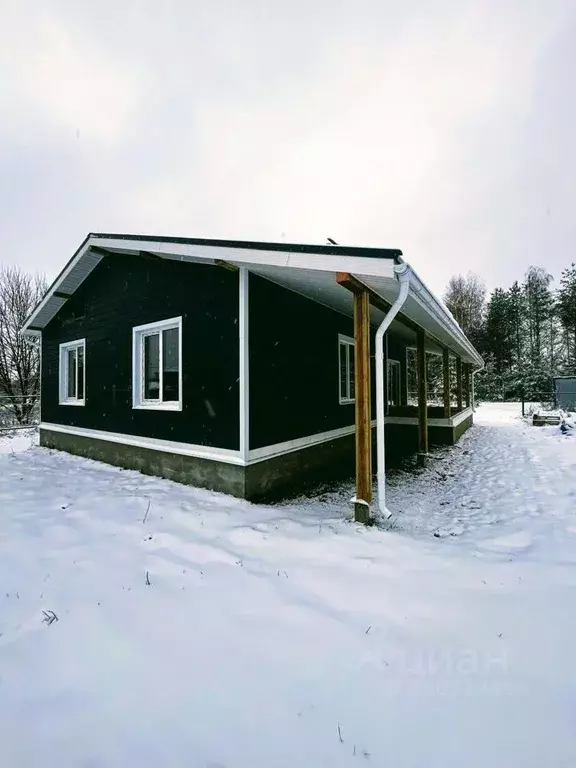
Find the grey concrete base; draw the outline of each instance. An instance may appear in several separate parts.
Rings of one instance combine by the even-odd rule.
[[[272,499],[294,494],[319,481],[352,477],[354,470],[355,437],[351,435],[318,445],[258,462],[245,467],[233,464],[111,442],[98,438],[73,435],[42,428],[40,432],[40,445],[103,462],[126,469],[133,469],[149,475],[154,475],[185,484],[217,491],[252,500]]]
[[[473,424],[473,416],[471,413],[468,417],[461,422],[457,426],[453,428],[454,436],[454,444]]]
[[[158,476],[185,484],[228,493],[241,498],[245,498],[245,467],[201,458],[187,456],[141,447],[137,447],[99,439],[63,433],[40,428],[40,445],[103,462],[119,467],[136,470],[145,474]]]
[[[323,481],[348,479],[354,477],[355,461],[355,438],[353,434],[253,463],[246,467],[199,457],[185,456],[144,447],[137,447],[91,437],[73,435],[40,428],[40,445],[97,460],[116,466],[166,478],[180,483],[222,492],[252,500],[264,500],[293,495]],[[417,452],[418,426],[390,424],[386,426],[387,461],[390,466],[398,459]],[[429,430],[430,444],[451,445],[473,424],[471,415],[455,427],[434,427]]]
[[[387,461],[393,464],[395,459],[399,459],[414,454],[418,452],[418,424],[403,424],[391,423],[386,425]],[[455,426],[449,426],[429,425],[428,430],[429,445],[434,447],[454,445],[464,433],[468,429],[473,425],[473,417],[472,413]],[[390,459],[387,454],[391,454]]]
[[[295,494],[319,482],[353,477],[355,469],[355,435],[352,434],[330,441],[257,462],[246,467],[246,498],[253,500],[278,498]]]

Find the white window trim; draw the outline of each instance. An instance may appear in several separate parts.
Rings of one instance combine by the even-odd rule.
[[[85,406],[86,388],[86,338],[59,344],[59,405]],[[83,352],[84,375],[83,390],[83,398],[69,398],[67,395],[68,373],[68,350],[82,348]],[[76,392],[78,392],[78,366],[76,366]]]
[[[398,401],[397,406],[401,405],[402,392],[401,379],[401,364],[399,360],[392,358],[388,358],[387,363],[388,364],[387,377],[388,393],[387,393],[389,405],[393,405],[391,396],[391,381],[392,381],[390,373],[392,366],[397,366],[398,372],[398,376],[397,380],[398,384],[398,392],[397,390]]]
[[[133,341],[132,358],[133,362],[132,379],[132,393],[133,409],[173,411],[182,411],[182,316],[133,327]],[[174,328],[178,329],[179,396],[178,401],[144,400],[143,393],[144,378],[143,373],[143,345],[142,340],[148,335],[155,333],[160,333],[159,353],[160,359],[160,374],[159,391],[162,395],[163,372],[162,367],[163,337],[162,332]]]
[[[340,379],[341,363],[341,358],[342,344],[352,348],[352,354],[355,354],[355,342],[353,338],[340,334],[338,336],[338,386],[339,404],[346,405],[355,403],[355,398],[346,397],[342,397],[341,392],[341,383]],[[347,369],[347,393],[350,394],[350,383],[349,366]],[[347,354],[351,354],[349,350]]]

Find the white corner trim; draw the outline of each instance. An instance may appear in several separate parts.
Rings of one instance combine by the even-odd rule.
[[[355,433],[355,425],[339,428],[272,445],[267,446],[249,451],[249,464],[255,463],[260,461],[296,451],[311,446],[319,444],[348,435]],[[375,427],[376,421],[372,419],[371,426]]]
[[[239,398],[239,436],[240,454],[246,463],[249,455],[249,385],[249,270],[242,266],[239,270]]]
[[[141,436],[137,436],[79,427],[42,422],[39,426],[40,429],[110,442],[120,444],[166,452],[185,456],[189,456],[238,465],[245,465],[239,451],[179,442]]]

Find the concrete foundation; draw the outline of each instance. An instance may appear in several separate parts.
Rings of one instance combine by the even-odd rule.
[[[81,436],[40,428],[40,445],[97,460],[116,466],[166,478],[180,483],[226,493],[251,500],[269,500],[293,495],[324,481],[348,479],[354,477],[355,463],[355,436],[351,434],[243,466],[212,459],[188,456],[110,441],[100,438]],[[387,465],[392,466],[403,458],[417,452],[418,442],[418,426],[410,424],[386,424]],[[430,445],[452,445],[472,424],[472,414],[455,426],[435,426],[429,428]],[[375,468],[375,444],[373,447]],[[375,429],[372,436],[375,443]]]
[[[146,448],[133,446],[91,437],[87,437],[63,433],[40,428],[40,445],[103,462],[126,469],[136,470],[145,474],[163,477],[181,483],[227,493],[241,498],[245,498],[245,468],[237,465]]]

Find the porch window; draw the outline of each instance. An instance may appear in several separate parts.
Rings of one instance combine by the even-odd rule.
[[[338,339],[339,345],[339,400],[340,404],[349,404],[355,402],[355,361],[354,340],[348,336],[339,335]]]
[[[59,348],[59,403],[63,405],[78,405],[83,406],[85,402],[85,338],[61,344]]]
[[[388,363],[387,375],[388,385],[388,403],[392,406],[400,406],[400,377],[401,375],[400,362],[389,358]]]
[[[168,410],[182,410],[182,356],[181,317],[133,328],[133,408]]]

